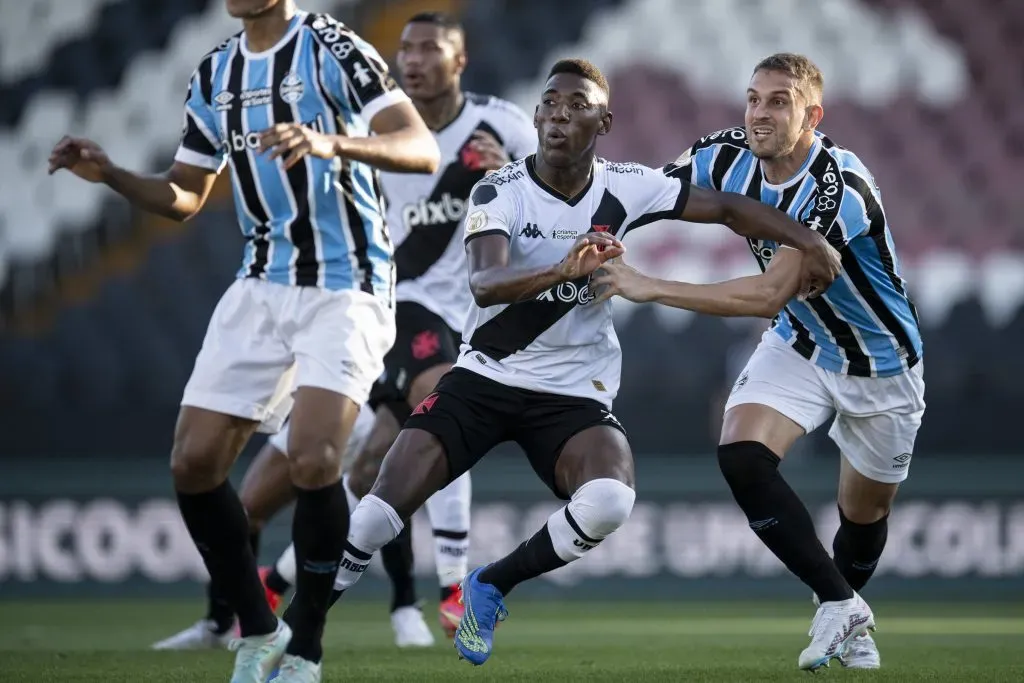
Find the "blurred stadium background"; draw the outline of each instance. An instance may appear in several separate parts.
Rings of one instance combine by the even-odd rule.
[[[892,516],[889,545],[872,594],[928,601],[958,597],[1001,600],[1024,598],[1024,463],[1019,424],[1024,382],[1024,2],[1007,0],[576,0],[551,11],[552,0],[299,0],[303,9],[334,12],[390,57],[405,19],[420,10],[442,9],[460,15],[468,35],[467,89],[507,97],[531,112],[544,71],[559,56],[585,56],[609,74],[616,128],[602,143],[603,156],[661,166],[700,136],[741,122],[743,89],[756,60],[779,49],[808,53],[826,72],[824,132],[859,155],[875,173],[924,326],[928,407],[910,477]],[[233,275],[242,245],[225,182],[200,217],[181,226],[132,210],[105,188],[45,172],[48,150],[65,131],[94,138],[124,167],[157,171],[169,164],[178,140],[185,83],[202,53],[239,29],[218,0],[0,0],[0,487],[0,597],[199,596],[204,571],[177,514],[166,466],[177,405],[212,308]],[[711,458],[722,399],[764,326],[762,322],[723,320],[625,304],[617,312],[625,360],[617,413],[631,433],[638,460],[640,498],[631,522],[585,560],[519,591],[525,596],[580,598],[808,598],[747,529]],[[555,504],[514,450],[501,450],[475,471],[474,564],[503,553],[538,527]],[[627,244],[642,270],[708,282],[754,271],[745,242],[717,228],[661,223],[639,232]],[[788,460],[784,470],[818,515],[827,544],[837,520],[833,501],[838,452],[823,434],[813,436]],[[425,596],[433,597],[429,533],[416,531]],[[287,541],[287,514],[265,537],[263,561],[270,561]],[[379,571],[359,589],[365,597],[384,594]]]

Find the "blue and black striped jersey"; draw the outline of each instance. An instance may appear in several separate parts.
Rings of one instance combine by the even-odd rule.
[[[341,23],[328,16],[298,12],[285,36],[271,49],[254,54],[248,47],[244,33],[232,37],[205,56],[191,78],[185,107],[182,139],[176,161],[218,171],[230,165],[239,226],[247,241],[238,277],[255,277],[282,284],[333,289],[359,289],[391,300],[394,288],[393,249],[387,232],[377,170],[364,163],[335,159],[307,158],[287,171],[280,161],[257,153],[259,133],[281,122],[297,122],[327,134],[366,136],[375,113],[406,99],[376,50]]]
[[[808,301],[791,300],[773,322],[773,329],[799,353],[822,368],[842,374],[865,377],[898,375],[921,360],[923,348],[917,314],[903,279],[878,188],[871,174],[857,156],[817,132],[806,162],[792,178],[779,185],[770,184],[762,174],[760,162],[749,149],[745,129],[737,126],[704,137],[662,171],[705,188],[742,194],[777,208],[825,236],[842,255],[843,272],[822,296]],[[769,241],[750,240],[750,246],[761,269],[765,269],[780,245]]]

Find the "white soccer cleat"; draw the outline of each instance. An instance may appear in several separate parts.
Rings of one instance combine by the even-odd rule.
[[[226,649],[232,638],[233,628],[221,634],[215,633],[216,621],[203,619],[183,630],[163,640],[154,643],[151,648],[155,650],[184,650],[207,649]]]
[[[320,683],[321,679],[322,667],[320,663],[315,663],[300,657],[286,654],[281,661],[278,675],[271,679],[271,683]]]
[[[854,669],[880,669],[880,655],[877,645],[868,632],[861,636],[853,638],[844,649],[840,658],[840,662],[845,668]]]
[[[841,601],[824,602],[819,607],[813,620],[809,633],[812,639],[810,645],[801,652],[798,661],[799,668],[813,671],[828,664],[834,658],[840,657],[849,643],[856,638],[875,628],[875,622],[870,606],[856,593],[853,598]]]
[[[233,640],[229,648],[237,652],[231,683],[266,683],[267,679],[281,661],[292,635],[290,627],[279,619],[277,629],[270,634],[250,636]]]
[[[394,632],[396,645],[401,648],[419,648],[432,647],[435,643],[434,637],[425,621],[421,610],[415,606],[400,607],[391,613],[391,622]]]

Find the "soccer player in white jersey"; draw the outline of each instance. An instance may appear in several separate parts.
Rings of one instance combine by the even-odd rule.
[[[244,29],[205,56],[190,81],[181,145],[170,170],[153,177],[117,168],[94,142],[65,137],[52,152],[50,170],[65,168],[90,181],[103,182],[143,208],[183,221],[200,210],[220,169],[230,163],[240,228],[247,239],[243,266],[215,310],[184,395],[175,434],[171,465],[180,510],[215,584],[220,583],[239,618],[240,632],[232,683],[262,683],[279,662],[281,683],[320,681],[322,633],[334,575],[345,541],[350,514],[338,471],[349,432],[394,339],[394,268],[374,170],[434,173],[440,160],[436,142],[374,48],[333,18],[298,11],[293,0],[225,0],[229,14],[242,20]],[[292,403],[289,472],[297,497],[293,528],[298,562],[297,592],[281,622],[268,607],[249,543],[245,512],[226,477],[239,452],[257,428],[276,431]]]
[[[347,448],[344,486],[355,502],[373,485],[380,463],[407,417],[457,359],[462,327],[473,296],[466,285],[466,257],[458,232],[472,186],[488,172],[533,152],[536,140],[531,119],[514,105],[498,98],[463,92],[460,81],[467,62],[462,27],[448,15],[433,12],[414,15],[404,28],[396,63],[404,89],[436,138],[442,157],[440,168],[432,175],[381,173],[381,185],[388,203],[388,225],[394,242],[397,271],[396,341],[384,360],[385,371],[371,389],[369,403],[360,413]],[[435,563],[440,584],[439,618],[443,630],[452,638],[462,613],[460,583],[467,572],[471,486],[468,472],[427,500],[426,507],[435,538]],[[292,500],[292,489],[287,479],[287,423],[263,448],[245,475],[239,494],[249,516],[252,546],[257,548],[261,527]],[[403,647],[431,646],[434,640],[417,603],[414,580],[411,529],[407,529],[380,552],[392,586],[391,620],[397,646]],[[206,618],[153,646],[158,649],[187,649],[224,646],[235,617],[225,599],[211,583]],[[295,581],[294,549],[289,547],[272,568],[259,570],[271,605],[276,606]]]
[[[799,655],[800,668],[815,669],[836,658],[849,668],[879,668],[879,652],[868,631],[874,627],[873,613],[857,593],[869,581],[886,544],[888,515],[900,482],[906,478],[916,435],[924,413],[923,349],[916,311],[901,276],[890,231],[873,176],[858,158],[816,130],[822,118],[823,74],[803,55],[779,53],[756,65],[747,92],[745,126],[705,136],[665,172],[706,188],[740,193],[779,208],[825,236],[842,255],[843,274],[813,302],[796,299],[801,255],[772,243],[750,242],[763,274],[710,285],[667,282],[645,277],[621,263],[611,265],[595,281],[607,287],[602,296],[618,294],[635,301],[649,301],[715,315],[773,317],[774,321],[738,378],[726,406],[719,447],[720,468],[759,538],[812,590],[819,605],[810,633],[813,642]],[[835,413],[829,435],[841,449],[838,501],[840,525],[833,542],[834,562],[819,542],[809,513],[778,471],[781,459],[800,436],[817,428]]]
[[[413,412],[386,458],[371,492],[357,505],[336,586],[338,596],[359,578],[374,553],[401,533],[409,516],[435,492],[467,471],[496,444],[512,439],[522,445],[534,470],[558,498],[568,501],[537,534],[506,557],[469,574],[463,583],[464,613],[454,641],[461,656],[481,665],[491,653],[494,626],[506,615],[503,599],[517,584],[577,560],[626,521],[634,504],[633,461],[624,430],[610,410],[619,385],[621,356],[609,304],[595,305],[588,284],[592,271],[624,251],[619,238],[631,230],[664,218],[726,224],[742,235],[777,240],[806,250],[807,282],[832,282],[840,264],[825,240],[777,210],[741,196],[699,189],[638,164],[606,162],[595,157],[596,139],[611,129],[607,81],[596,67],[582,60],[563,60],[553,66],[534,119],[538,140],[537,152],[484,178],[473,190],[465,224],[465,238],[473,298],[458,362]]]

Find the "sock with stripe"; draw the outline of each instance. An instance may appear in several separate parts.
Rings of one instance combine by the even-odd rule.
[[[613,532],[627,520],[635,499],[635,492],[624,483],[611,479],[596,479],[582,485],[573,495],[569,503],[551,515],[544,527],[508,555],[487,567],[479,575],[479,581],[493,585],[505,596],[518,584],[558,568],[580,558]]]
[[[297,570],[294,596],[283,617],[294,632],[286,652],[317,663],[322,657],[321,641],[327,613],[330,606],[335,577],[344,551],[349,525],[349,512],[346,496],[340,480],[323,488],[311,490],[296,487],[297,497],[292,528]]]

